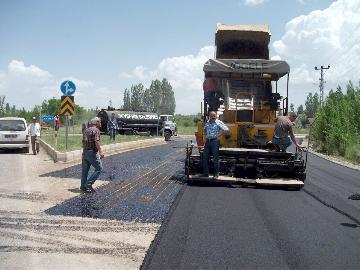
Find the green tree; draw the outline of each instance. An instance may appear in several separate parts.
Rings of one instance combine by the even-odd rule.
[[[8,117],[9,116],[11,115],[11,111],[10,104],[8,103],[6,103],[5,109],[5,113]]]
[[[176,105],[174,95],[174,91],[173,93],[172,87],[165,77],[162,81],[161,85],[162,95],[161,106],[162,110],[161,114],[174,114]]]
[[[26,111],[24,107],[20,110],[19,115],[19,117],[25,118],[25,119],[29,120],[30,117],[28,117],[28,113]]]
[[[304,114],[304,110],[303,105],[300,105],[297,110],[297,114],[299,115],[300,114]]]
[[[321,108],[314,126],[313,138],[316,146],[321,150],[331,154],[337,154],[348,158],[354,161],[360,162],[360,122],[358,117],[360,116],[360,89],[353,86],[352,82],[349,82],[346,86],[346,92],[345,95],[340,86],[339,86],[336,91],[331,90],[323,107]]]
[[[3,117],[5,114],[5,96],[3,95],[4,96],[0,96],[0,117]]]
[[[41,106],[42,114],[45,114],[56,115],[60,113],[61,99],[57,99],[54,97],[49,100],[44,100]]]
[[[143,98],[144,96],[144,86],[140,83],[141,84],[131,86],[131,90],[130,88],[131,94],[131,109],[134,111],[140,111],[144,110]]]
[[[150,85],[149,89],[150,99],[150,107],[152,112],[155,112],[160,113],[161,97],[161,82],[158,80],[153,80]]]
[[[153,110],[153,107],[151,98],[150,89],[148,88],[146,89],[145,89],[143,98],[143,102],[144,110],[150,112],[154,111]]]
[[[314,95],[311,93],[309,93],[305,102],[305,113],[307,117],[307,118],[311,118],[315,117],[315,116],[318,111],[320,107],[319,97],[318,93],[315,93]]]
[[[16,110],[17,112],[16,107],[14,104],[11,108],[11,114],[12,116],[16,116]]]
[[[304,110],[303,105],[300,105],[297,110],[297,115],[298,119],[297,124],[300,128],[305,128],[308,121],[307,122],[307,117]]]
[[[162,81],[158,80],[153,80],[148,88],[145,90],[143,84],[133,85],[131,86],[130,90],[125,89],[123,99],[124,103],[123,108],[125,110],[142,111],[146,111],[155,112],[161,114],[174,114],[176,105],[174,95],[171,84],[164,78]]]
[[[123,109],[126,110],[131,110],[131,101],[130,94],[128,90],[129,89],[125,89],[123,99]]]
[[[290,105],[290,112],[294,112],[294,104],[292,102]]]

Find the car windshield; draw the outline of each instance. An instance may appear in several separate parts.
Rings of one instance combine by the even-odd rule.
[[[25,131],[26,129],[26,127],[24,121],[20,120],[0,120],[0,131]]]

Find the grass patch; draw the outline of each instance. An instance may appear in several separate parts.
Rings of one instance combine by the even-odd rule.
[[[294,128],[294,133],[297,134],[308,134],[309,133],[309,129],[305,128]]]
[[[358,164],[360,164],[360,143],[355,143],[350,145],[346,148],[345,157],[345,158],[353,163]]]
[[[177,129],[177,133],[180,135],[194,135],[195,133],[196,130],[197,132],[197,127],[195,126],[178,126]]]
[[[51,131],[42,132],[41,140],[42,139],[56,150],[62,152],[77,150],[82,149],[82,134],[69,134],[68,139],[68,147],[66,150],[65,138],[65,134],[61,133],[58,134],[57,138],[55,138],[54,133]],[[150,136],[121,135],[117,135],[116,138],[115,143],[119,143],[124,142],[140,140],[154,138]],[[110,139],[108,135],[101,135],[101,145],[105,145],[114,143]]]

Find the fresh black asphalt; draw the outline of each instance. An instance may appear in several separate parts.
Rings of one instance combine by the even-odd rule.
[[[310,154],[307,171],[308,175],[303,191],[206,185],[200,186],[187,186],[184,182],[183,168],[185,152],[183,148],[187,142],[177,139],[165,145],[137,150],[106,157],[104,161],[105,172],[99,178],[109,182],[98,188],[96,194],[82,194],[47,210],[47,214],[56,215],[81,216],[119,220],[162,223],[160,230],[150,248],[142,265],[142,269],[359,269],[360,261],[360,201],[348,198],[356,198],[360,191],[360,173]],[[80,179],[81,166],[77,165],[45,176]]]
[[[97,188],[95,194],[81,194],[47,210],[46,213],[52,215],[60,215],[122,220],[127,221],[150,222],[161,223],[166,216],[179,191],[184,184],[184,162],[186,141],[181,139],[173,138],[172,141],[160,146],[145,148],[117,154],[107,157],[103,160],[104,172],[100,175],[99,180],[108,181],[108,183]],[[81,165],[76,165],[62,170],[43,175],[47,177],[54,177],[66,179],[71,178],[79,179],[80,186],[81,169]]]
[[[278,189],[246,188],[237,188],[225,186],[184,186],[144,260],[142,269],[306,269],[359,269],[360,263],[360,201],[348,199],[353,194],[360,193],[360,172],[346,168],[313,155],[309,155],[306,184],[302,191],[293,191]]]

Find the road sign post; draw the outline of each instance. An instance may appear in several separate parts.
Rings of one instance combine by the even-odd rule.
[[[72,116],[74,113],[75,106],[73,94],[75,93],[76,89],[76,88],[75,84],[71,81],[65,81],[61,83],[60,88],[61,92],[64,94],[61,98],[61,103],[60,114],[65,116],[66,121],[65,138],[65,147],[67,150],[68,146],[68,136],[69,120],[69,116]]]
[[[64,115],[66,120],[65,123],[66,123],[65,134],[65,147],[67,150],[68,146],[68,138],[69,120],[69,116],[73,115],[75,110],[74,97],[72,96],[62,96],[61,99],[61,107],[60,111],[61,115]]]

